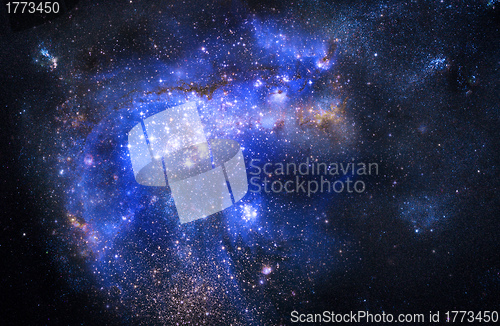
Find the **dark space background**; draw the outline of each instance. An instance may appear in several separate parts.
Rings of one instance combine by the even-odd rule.
[[[0,136],[0,221],[1,283],[0,325],[166,325],[177,324],[260,325],[290,324],[290,311],[305,313],[368,311],[375,313],[423,313],[452,310],[497,311],[500,299],[499,222],[499,149],[500,5],[497,1],[440,1],[217,1],[208,3],[200,1],[61,1],[60,15],[8,15],[3,6],[0,21]],[[186,100],[198,100],[208,131],[213,135],[237,140],[243,147],[247,166],[253,157],[265,162],[304,162],[308,156],[326,162],[378,162],[380,175],[361,178],[366,184],[365,193],[326,193],[310,196],[251,193],[232,208],[187,225],[179,225],[172,197],[162,189],[139,186],[133,178],[124,135],[145,115],[151,115]]]

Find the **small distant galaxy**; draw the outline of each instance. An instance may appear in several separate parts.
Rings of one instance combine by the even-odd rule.
[[[13,204],[21,213],[29,205],[29,227],[23,227],[24,218],[9,228],[8,217],[15,214],[7,210],[1,249],[18,240],[38,250],[51,268],[46,274],[58,279],[59,302],[85,300],[73,314],[35,295],[22,309],[41,309],[33,323],[51,325],[71,319],[75,324],[164,325],[294,325],[292,312],[304,314],[363,312],[392,314],[441,312],[456,310],[498,311],[500,284],[498,188],[499,184],[498,130],[500,90],[499,3],[495,1],[294,1],[186,1],[81,1],[59,17],[37,26],[1,35],[0,76],[7,127],[3,135],[13,159],[2,165],[19,173],[19,182],[30,198]],[[130,156],[128,132],[149,117],[184,103],[195,103],[207,139],[231,139],[241,145],[250,189],[242,199],[219,213],[181,225],[170,188],[145,186],[136,182]],[[13,258],[23,253],[9,251]]]

